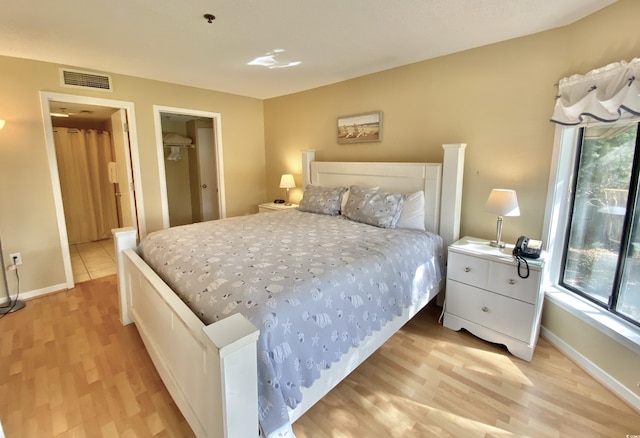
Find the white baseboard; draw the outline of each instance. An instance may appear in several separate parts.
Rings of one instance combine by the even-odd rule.
[[[21,300],[25,300],[57,292],[69,289],[68,288],[66,283],[60,283],[62,284],[55,285],[40,289],[26,292],[21,292],[18,297],[17,295],[11,295],[11,301],[17,298]],[[3,298],[0,304],[6,303],[6,298]]]
[[[640,397],[631,391],[625,386],[615,379],[561,339],[544,327],[541,327],[541,336],[543,337],[567,356],[575,362],[589,374],[598,381],[640,412]]]

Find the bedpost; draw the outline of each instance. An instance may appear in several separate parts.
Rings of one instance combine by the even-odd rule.
[[[445,256],[447,247],[459,239],[463,177],[464,167],[464,160],[466,143],[459,143],[457,144],[443,144],[444,154],[443,165],[441,207],[440,214],[440,235],[444,239]]]
[[[112,233],[114,237],[114,245],[117,264],[117,285],[119,298],[120,312],[120,319],[122,324],[125,325],[132,323],[133,321],[129,313],[128,301],[127,296],[129,284],[129,279],[124,270],[124,256],[123,251],[127,249],[132,249],[136,247],[137,230],[131,227],[113,229]]]
[[[308,150],[301,150],[302,160],[302,170],[303,184],[303,188],[312,183],[311,178],[311,164],[315,159],[315,150],[310,149]]]
[[[229,317],[204,327],[203,331],[211,341],[209,348],[213,348],[215,357],[219,359],[220,385],[220,400],[222,411],[221,426],[224,438],[247,437],[258,437],[258,391],[257,368],[257,340],[260,332],[245,318],[239,314],[234,314]],[[211,415],[213,420],[217,419]]]

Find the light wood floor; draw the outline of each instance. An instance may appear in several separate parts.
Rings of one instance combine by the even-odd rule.
[[[293,426],[297,437],[496,437],[519,436],[546,437],[624,437],[628,434],[640,434],[640,415],[589,376],[541,338],[531,364],[513,357],[503,348],[477,339],[465,332],[453,332],[437,324],[438,308],[427,308]],[[118,321],[115,275],[79,284],[75,289],[28,301],[26,308],[0,320],[0,416],[7,438],[38,437],[188,437],[193,435],[159,378],[133,325],[122,327]]]

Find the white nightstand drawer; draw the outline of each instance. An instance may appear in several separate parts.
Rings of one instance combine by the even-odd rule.
[[[446,301],[446,312],[460,317],[524,342],[530,343],[532,334],[531,330],[536,313],[533,305],[480,289],[450,280],[447,284]]]
[[[536,304],[538,300],[540,279],[540,271],[536,270],[530,268],[530,273],[528,278],[524,279],[518,276],[517,265],[492,262],[489,271],[488,289],[497,293],[533,304]]]
[[[448,257],[447,276],[450,279],[479,287],[486,288],[490,261],[476,257],[464,255],[458,253],[450,252]]]

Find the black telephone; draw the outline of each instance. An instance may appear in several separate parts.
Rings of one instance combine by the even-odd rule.
[[[526,258],[535,259],[540,257],[542,249],[542,241],[530,239],[525,236],[520,236],[517,241],[513,250],[513,256],[518,263],[517,271],[519,276],[522,278],[529,278],[529,266]],[[524,264],[526,271],[522,272],[522,264]]]
[[[542,246],[542,241],[536,240],[531,239],[525,236],[520,236],[517,241],[514,248],[513,253],[514,256],[518,256],[535,259],[539,258],[541,254]]]

